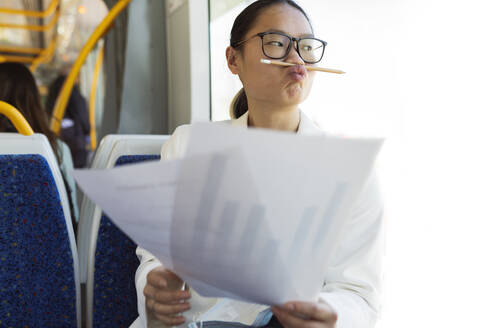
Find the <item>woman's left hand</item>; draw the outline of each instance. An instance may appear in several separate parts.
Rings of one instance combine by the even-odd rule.
[[[288,302],[281,306],[276,306],[272,307],[272,311],[282,325],[286,328],[302,327],[309,328],[335,328],[337,320],[337,313],[330,305],[322,300],[317,303],[313,302],[299,302],[301,301]]]

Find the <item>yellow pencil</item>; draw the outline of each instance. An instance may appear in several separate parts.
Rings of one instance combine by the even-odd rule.
[[[345,74],[345,72],[340,70],[332,69],[328,68],[324,68],[313,66],[307,66],[306,64],[305,68],[308,70],[318,71],[331,73],[340,74]],[[296,64],[284,62],[282,61],[263,59],[261,59],[260,62],[266,64],[270,64],[282,66],[295,66]]]

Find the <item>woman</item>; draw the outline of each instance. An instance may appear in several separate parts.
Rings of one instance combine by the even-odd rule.
[[[231,33],[231,42],[226,51],[227,62],[231,73],[238,75],[243,84],[243,89],[234,100],[232,106],[233,119],[229,124],[240,127],[257,127],[308,134],[322,133],[299,109],[299,104],[309,95],[315,72],[305,70],[305,65],[312,65],[322,59],[324,42],[313,40],[313,31],[307,15],[295,2],[287,0],[259,0],[250,5],[236,18]],[[382,210],[374,180],[370,178],[345,225],[340,243],[334,258],[327,258],[329,269],[326,273],[324,286],[320,286],[319,302],[301,302],[294,300],[286,304],[274,306],[271,310],[264,306],[230,301],[230,312],[216,316],[213,320],[238,322],[247,325],[271,327],[331,327],[346,328],[373,327],[377,319],[379,304]],[[197,319],[218,301],[202,297],[192,290],[179,290],[183,283],[177,275],[163,267],[161,263],[145,250],[138,248],[137,254],[142,262],[136,274],[136,284],[139,301],[140,325],[153,327],[181,325]],[[189,126],[182,126],[176,130],[168,143],[163,146],[162,155],[164,159],[177,158],[184,155],[189,137]],[[299,65],[288,68],[261,64],[260,58],[274,58]],[[204,326],[215,327],[237,327],[238,323],[216,322],[204,322]]]
[[[41,100],[35,80],[29,69],[22,64],[16,63],[0,63],[0,100],[8,103],[17,108],[27,121],[35,133],[44,134],[48,140],[58,161],[65,184],[66,188],[70,195],[69,199],[71,210],[74,229],[76,229],[76,222],[78,222],[78,212],[75,182],[72,177],[66,173],[74,168],[72,158],[68,146],[60,140],[57,137],[49,128],[49,118],[47,113],[41,104]],[[2,116],[0,119],[0,132],[17,132],[8,119]]]

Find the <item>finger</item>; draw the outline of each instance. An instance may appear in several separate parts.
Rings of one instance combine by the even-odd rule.
[[[165,269],[164,271],[160,268],[159,268],[152,270],[147,276],[147,285],[151,285],[158,288],[163,288],[167,287],[167,282],[165,276]]]
[[[337,316],[336,312],[330,305],[326,303],[306,302],[288,302],[281,307],[282,310],[289,312],[292,314],[299,314],[304,317],[310,318],[314,320],[326,322],[337,322]]]
[[[189,291],[173,291],[161,290],[157,290],[153,297],[153,299],[159,303],[174,303],[184,301],[190,299],[191,296]]]
[[[175,280],[182,283],[183,282],[181,278],[176,274],[172,271],[167,269],[165,269],[163,274],[166,278],[171,280]]]
[[[172,315],[179,314],[190,309],[190,304],[187,302],[185,303],[173,305],[166,304],[156,303],[153,308],[153,312],[156,314],[165,315]]]
[[[155,301],[154,300],[150,298],[146,298],[146,302],[145,300],[147,310],[151,312],[153,312],[153,309],[155,305]]]
[[[294,327],[313,328],[317,328],[318,327],[314,324],[320,323],[315,321],[303,319],[296,316],[287,311],[283,310],[282,309],[278,307],[273,307],[272,311],[277,318],[279,320],[283,327],[287,328]]]
[[[164,276],[166,280],[167,287],[172,290],[178,290],[182,289],[183,285],[183,280],[177,275],[173,272],[169,270],[165,270],[167,271],[164,274]]]
[[[168,326],[175,326],[183,324],[187,320],[185,320],[184,316],[170,316],[155,314],[155,316],[158,320],[162,322]]]
[[[146,298],[153,299],[155,294],[157,290],[151,285],[147,284],[144,288],[144,290],[143,292]]]

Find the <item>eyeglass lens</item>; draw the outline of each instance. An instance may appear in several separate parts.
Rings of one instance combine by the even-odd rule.
[[[265,55],[274,59],[279,59],[284,58],[289,50],[290,39],[288,37],[281,34],[272,33],[263,35],[263,49]],[[299,41],[298,46],[300,56],[305,62],[314,63],[320,61],[323,55],[324,45],[320,40],[309,38],[304,38]]]

